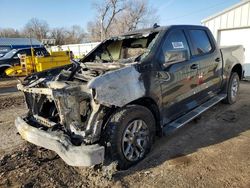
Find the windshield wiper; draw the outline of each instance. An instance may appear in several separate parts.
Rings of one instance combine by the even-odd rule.
[[[79,62],[78,62],[74,60],[70,60],[73,65],[71,73],[67,79],[67,81],[72,81],[73,77],[78,70],[79,70],[80,66]]]

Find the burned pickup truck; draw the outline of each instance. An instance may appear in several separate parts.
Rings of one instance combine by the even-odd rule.
[[[206,27],[198,26],[170,26],[166,27],[158,27],[130,32],[104,41],[79,62],[75,62],[71,65],[50,70],[28,76],[18,87],[24,94],[29,112],[22,117],[17,117],[15,124],[21,136],[29,142],[56,152],[67,164],[74,166],[90,166],[103,163],[107,159],[118,162],[118,168],[124,169],[138,162],[144,158],[152,146],[155,135],[164,135],[177,129],[195,118],[215,104],[221,101],[231,104],[236,101],[239,88],[239,80],[243,78],[244,72],[241,64],[244,60],[244,50],[242,46],[233,46],[219,49],[211,33]]]

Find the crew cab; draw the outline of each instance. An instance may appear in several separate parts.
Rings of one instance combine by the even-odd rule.
[[[154,139],[156,135],[165,135],[176,130],[195,118],[207,109],[221,101],[230,104],[236,102],[239,89],[239,80],[243,78],[244,47],[240,46],[233,46],[219,49],[209,29],[202,26],[179,25],[177,26],[156,27],[131,32],[105,40],[79,62],[75,61],[70,65],[34,74],[26,78],[23,83],[18,85],[18,89],[23,91],[29,111],[23,116],[16,119],[15,124],[19,133],[25,140],[42,147],[55,151],[68,165],[77,166],[90,166],[102,163],[107,160],[117,161],[119,169],[125,169],[145,158],[153,144]]]

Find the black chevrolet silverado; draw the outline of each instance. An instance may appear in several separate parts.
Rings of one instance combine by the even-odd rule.
[[[239,89],[239,80],[243,78],[244,47],[240,46],[233,46],[219,49],[209,29],[202,26],[179,25],[179,26],[156,27],[148,29],[138,30],[105,40],[81,60],[70,65],[34,74],[26,78],[23,83],[18,85],[19,90],[23,91],[29,111],[25,116],[17,117],[15,124],[21,136],[26,140],[37,145],[54,151],[68,164],[74,166],[90,166],[102,163],[107,160],[116,161],[120,169],[125,169],[143,159],[153,145],[155,135],[165,135],[176,130],[195,118],[207,109],[221,101],[230,104],[236,102]]]

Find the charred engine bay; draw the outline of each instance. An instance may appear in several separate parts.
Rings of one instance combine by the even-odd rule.
[[[122,68],[124,65],[116,63],[80,63],[74,62],[73,66],[68,66],[63,68],[59,68],[36,74],[26,78],[22,84],[18,86],[20,90],[24,92],[26,101],[29,111],[25,119],[28,122],[34,126],[47,131],[54,131],[68,135],[74,145],[79,145],[83,142],[88,143],[92,143],[98,140],[100,135],[100,129],[97,129],[96,126],[101,126],[105,114],[109,113],[111,109],[102,105],[98,104],[94,102],[95,91],[88,88],[87,85],[89,81],[110,71]]]

